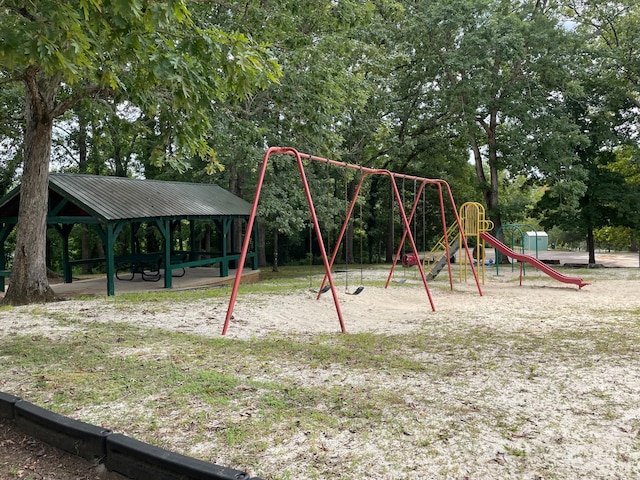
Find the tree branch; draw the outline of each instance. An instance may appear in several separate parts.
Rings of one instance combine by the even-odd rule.
[[[75,153],[63,142],[56,141],[55,146],[60,147],[67,153],[68,157],[72,159],[74,163],[79,164],[79,162],[76,158]]]
[[[604,19],[609,26],[609,27],[614,39],[614,44],[617,48],[618,47],[620,46],[620,42],[619,40],[617,31],[612,19],[608,18]]]
[[[491,132],[490,126],[487,123],[482,117],[476,116],[475,119],[478,124],[482,127],[485,132],[485,133],[490,134]]]
[[[474,133],[470,130],[471,145],[474,157],[474,164],[477,178],[484,186],[487,182],[486,176],[483,169],[482,154],[478,142],[477,138]]]
[[[35,22],[36,18],[33,14],[29,13],[26,7],[19,8],[12,6],[7,6],[6,9],[15,13],[25,18],[30,21]]]
[[[90,86],[78,92],[68,99],[58,104],[51,113],[52,117],[57,117],[63,114],[83,99],[89,97],[94,97],[111,96],[113,91],[93,85],[95,86]]]

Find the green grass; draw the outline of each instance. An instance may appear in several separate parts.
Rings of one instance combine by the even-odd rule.
[[[374,440],[382,425],[390,442],[410,441],[416,455],[434,455],[440,446],[454,444],[463,434],[475,439],[492,430],[499,434],[499,448],[520,465],[536,454],[534,448],[520,443],[529,426],[529,419],[503,411],[499,404],[490,403],[511,380],[533,389],[548,378],[553,368],[567,368],[567,376],[555,380],[556,389],[564,391],[575,374],[588,377],[591,368],[603,365],[635,365],[640,348],[640,325],[638,308],[612,310],[596,307],[589,314],[594,318],[608,321],[535,332],[525,328],[498,329],[478,324],[427,322],[409,335],[377,333],[298,335],[277,334],[245,340],[210,338],[123,323],[91,322],[39,306],[27,309],[32,317],[44,317],[70,329],[62,338],[20,333],[0,336],[0,352],[8,391],[57,412],[94,422],[168,448],[186,451],[200,441],[227,450],[234,465],[260,467],[251,462],[269,447],[286,444],[302,432],[314,461],[308,478],[329,478],[336,473],[321,442],[324,434],[336,436],[343,432]],[[192,302],[229,295],[228,289],[121,295],[104,301],[121,309],[150,309],[161,311],[176,303],[187,306]],[[608,391],[584,388],[579,409],[608,422],[621,421],[624,413]],[[286,294],[296,289],[309,288],[298,268],[268,277],[261,285],[243,285],[243,293]],[[495,376],[506,383],[496,386],[479,381],[470,398],[464,393],[470,381]],[[358,460],[346,459],[340,474],[357,473]],[[296,477],[292,472],[271,472],[270,479]],[[437,423],[430,414],[437,411],[448,420]],[[438,391],[443,384],[454,393],[444,395]],[[638,430],[637,419],[626,428]],[[168,440],[174,432],[183,440]]]
[[[502,364],[515,356],[530,359],[519,371],[522,376],[531,380],[544,374],[536,361],[552,352],[562,352],[563,356],[581,356],[580,364],[588,366],[594,357],[611,356],[632,358],[638,354],[639,332],[619,331],[558,331],[546,336],[508,334],[476,328],[444,337],[426,334],[407,336],[364,333],[338,336],[320,335],[305,339],[277,336],[239,342],[225,339],[210,339],[117,323],[103,324],[88,324],[59,342],[37,335],[4,337],[0,341],[0,350],[6,359],[6,366],[28,372],[24,380],[33,383],[34,394],[43,398],[54,392],[52,405],[68,413],[76,406],[114,400],[130,394],[142,398],[160,393],[180,405],[193,398],[216,407],[226,406],[262,391],[257,407],[272,417],[281,418],[322,402],[349,419],[357,410],[363,417],[374,415],[375,410],[367,396],[377,399],[386,395],[385,404],[394,403],[395,395],[373,391],[364,394],[353,388],[318,388],[297,386],[294,378],[278,378],[280,367],[293,365],[312,370],[348,372],[353,374],[383,371],[400,374],[420,374],[433,379],[454,376],[471,368],[496,369],[496,360]],[[277,378],[273,380],[250,380],[256,376]],[[495,345],[510,345],[496,352]]]

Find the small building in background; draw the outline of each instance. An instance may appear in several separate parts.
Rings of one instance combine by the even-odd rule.
[[[544,251],[548,249],[548,234],[543,231],[526,231],[524,241],[524,246],[525,250],[540,251]]]

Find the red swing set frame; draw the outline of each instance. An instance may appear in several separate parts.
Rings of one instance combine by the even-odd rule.
[[[445,211],[444,189],[455,216],[461,241],[473,274],[479,294],[482,296],[482,291],[456,206],[448,183],[441,179],[431,179],[398,173],[385,169],[375,169],[301,153],[291,147],[270,147],[265,153],[262,163],[252,207],[245,234],[223,328],[222,335],[226,335],[230,324],[245,263],[265,175],[270,156],[277,154],[289,155],[295,157],[309,208],[325,270],[325,275],[319,290],[329,283],[341,331],[346,334],[346,329],[337,292],[335,287],[331,270],[347,228],[365,178],[371,175],[383,175],[389,178],[395,200],[398,206],[403,227],[403,234],[395,255],[385,286],[387,288],[400,258],[404,243],[408,237],[415,258],[420,258],[410,226],[421,198],[427,185],[435,185],[438,190],[441,218],[444,233],[446,254],[448,266],[450,288],[453,289],[453,280],[451,268]],[[349,206],[332,254],[328,258],[306,175],[303,159],[319,162],[360,172],[360,177]],[[413,205],[408,216],[397,184],[397,179],[419,182],[420,186],[415,196]],[[432,311],[436,311],[428,285],[422,263],[418,261],[417,265]]]

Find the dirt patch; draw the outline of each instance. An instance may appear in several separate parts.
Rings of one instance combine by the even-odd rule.
[[[42,480],[54,479],[59,480],[121,480],[126,477],[107,471],[104,466],[96,462],[90,462],[41,442],[19,431],[12,422],[0,420],[0,479],[5,480],[17,479]]]

